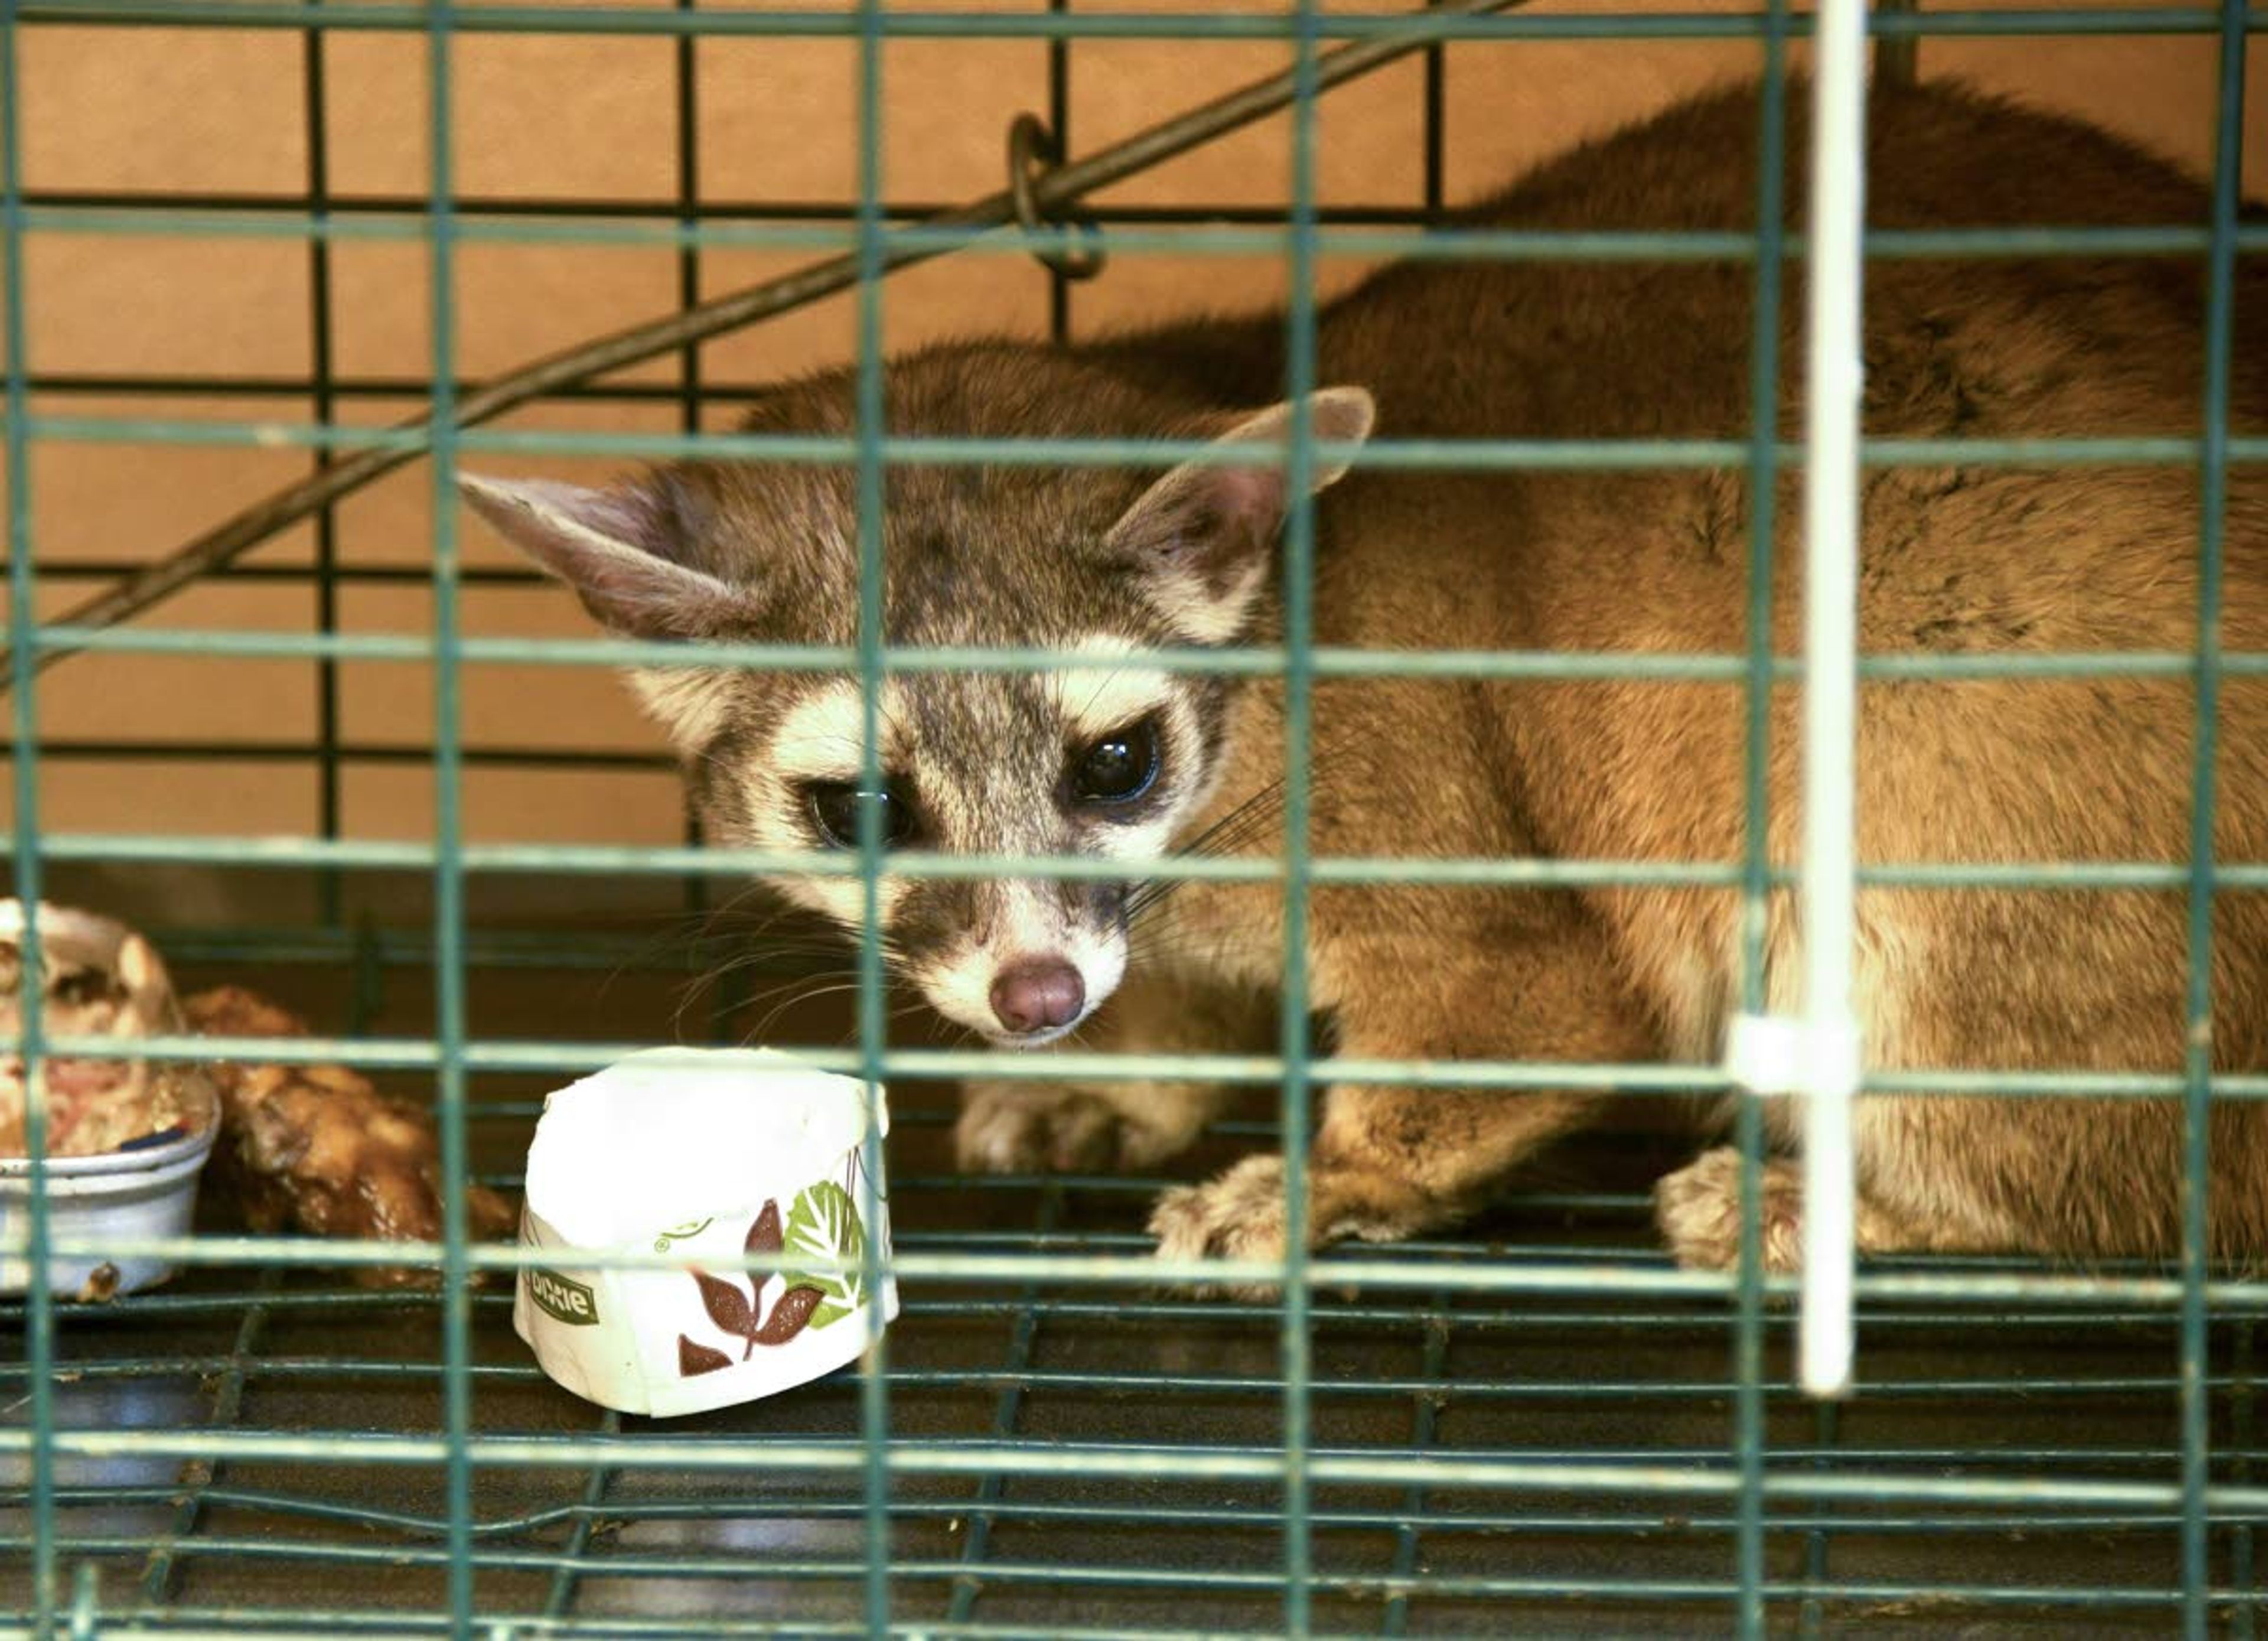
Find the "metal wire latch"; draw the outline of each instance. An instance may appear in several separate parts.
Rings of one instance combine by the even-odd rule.
[[[1063,157],[1058,141],[1038,115],[1025,112],[1013,120],[1008,132],[1008,189],[1017,224],[1027,232],[1042,232],[1066,224],[1088,239],[1085,245],[1057,247],[1035,246],[1032,254],[1050,270],[1069,280],[1085,281],[1101,272],[1106,260],[1099,231],[1090,220],[1064,217],[1060,224],[1049,221],[1038,208],[1034,187],[1045,168],[1059,164]]]

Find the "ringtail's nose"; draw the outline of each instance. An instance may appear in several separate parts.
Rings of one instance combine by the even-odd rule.
[[[1078,968],[1060,958],[1020,960],[1003,970],[994,978],[990,995],[994,1014],[1006,1030],[1020,1034],[1066,1026],[1078,1018],[1085,1003],[1084,984]]]

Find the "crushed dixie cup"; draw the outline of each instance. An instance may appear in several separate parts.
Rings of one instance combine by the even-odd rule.
[[[885,1276],[872,1291],[860,1266],[870,1234],[887,1261],[890,1242],[882,1179],[876,1179],[876,1223],[869,1226],[862,1150],[870,1122],[887,1134],[884,1091],[853,1078],[821,1072],[776,1051],[646,1049],[548,1096],[528,1155],[520,1240],[527,1248],[560,1250],[519,1269],[513,1323],[549,1377],[585,1399],[624,1412],[668,1417],[750,1401],[809,1381],[854,1360],[898,1313],[895,1281]],[[642,1251],[684,1259],[694,1268],[609,1269],[577,1263],[577,1253]],[[733,1268],[747,1255],[780,1254],[789,1268],[775,1274]]]

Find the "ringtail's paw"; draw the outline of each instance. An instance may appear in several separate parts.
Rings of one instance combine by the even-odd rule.
[[[1654,1190],[1657,1221],[1668,1247],[1681,1267],[1697,1269],[1734,1269],[1739,1261],[1741,1158],[1737,1150],[1727,1145],[1707,1152],[1684,1168],[1659,1181]],[[1927,1230],[1862,1189],[1853,1203],[1854,1245],[1861,1256],[1940,1249],[1980,1251],[2016,1246],[2020,1239],[1987,1231],[1950,1234],[1941,1223]],[[1790,1274],[1800,1269],[1803,1220],[1803,1190],[1800,1164],[1786,1159],[1767,1159],[1760,1171],[1764,1267],[1768,1273]]]
[[[1119,1114],[1099,1098],[1079,1091],[1025,1084],[976,1084],[968,1087],[954,1133],[957,1160],[963,1172],[1004,1174],[1097,1171],[1116,1162],[1121,1147]]]
[[[1658,1226],[1678,1266],[1690,1269],[1720,1270],[1736,1269],[1740,1255],[1742,1159],[1737,1149],[1727,1145],[1708,1151],[1685,1167],[1658,1181],[1653,1191]],[[1760,1170],[1764,1267],[1771,1273],[1796,1271],[1800,1262],[1802,1211],[1801,1178],[1795,1165],[1784,1160],[1768,1160]]]
[[[1152,1101],[1139,1084],[1111,1100],[1093,1091],[1026,1083],[979,1083],[968,1085],[955,1133],[957,1161],[963,1172],[999,1173],[1139,1171],[1151,1168],[1189,1146],[1202,1126],[1203,1113],[1168,1088]]]
[[[1211,1259],[1258,1262],[1280,1261],[1288,1245],[1284,1161],[1278,1155],[1248,1157],[1209,1182],[1172,1188],[1161,1196],[1148,1223],[1162,1262],[1182,1263]],[[1444,1215],[1394,1182],[1318,1167],[1308,1175],[1309,1246],[1317,1246],[1349,1238],[1381,1242],[1399,1240],[1440,1222]],[[1271,1283],[1243,1283],[1209,1289],[1244,1299],[1265,1299],[1277,1290]]]
[[[1209,1182],[1174,1188],[1160,1196],[1149,1221],[1149,1230],[1159,1240],[1158,1254],[1162,1262],[1183,1263],[1209,1259],[1263,1262],[1281,1260],[1286,1246],[1284,1169],[1280,1156],[1248,1157]],[[1264,1299],[1276,1291],[1274,1284],[1249,1283],[1200,1289],[1239,1299]]]

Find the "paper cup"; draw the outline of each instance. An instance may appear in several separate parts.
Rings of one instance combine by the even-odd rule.
[[[549,1377],[586,1400],[625,1412],[667,1417],[754,1400],[809,1381],[854,1360],[898,1313],[895,1283],[886,1276],[872,1291],[858,1267],[871,1234],[886,1261],[890,1248],[884,1183],[878,1175],[875,1224],[868,1225],[862,1148],[869,1126],[888,1132],[883,1090],[809,1068],[782,1054],[674,1049],[646,1050],[549,1096],[529,1152],[520,1239],[525,1247],[560,1251],[520,1269],[513,1323]],[[661,1253],[688,1261],[692,1269],[607,1269],[577,1262],[592,1251]],[[733,1268],[749,1254],[810,1259],[823,1269],[770,1274]]]

